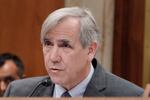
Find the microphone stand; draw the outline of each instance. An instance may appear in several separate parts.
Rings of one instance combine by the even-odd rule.
[[[51,83],[49,79],[45,79],[47,80],[44,80],[38,83],[32,91],[28,96],[29,97],[33,96],[33,95],[38,88],[42,85],[47,87],[51,85]]]

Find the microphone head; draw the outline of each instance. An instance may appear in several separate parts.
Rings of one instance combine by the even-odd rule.
[[[45,79],[44,81],[43,79],[42,85],[43,85],[47,87],[51,85],[51,83],[50,79]]]

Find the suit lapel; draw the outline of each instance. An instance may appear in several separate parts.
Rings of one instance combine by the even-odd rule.
[[[89,97],[90,97],[105,96],[103,92],[105,90],[106,86],[105,72],[104,69],[100,66],[101,65],[97,63],[96,59],[95,58],[92,62],[92,64],[94,68],[94,73],[91,80],[88,85],[86,90],[84,94],[84,96]]]
[[[89,85],[83,96],[86,97],[93,97],[106,96],[96,88],[95,89],[94,85],[90,84]]]
[[[52,97],[53,96],[54,84],[55,83],[50,83],[50,85],[48,86],[40,84],[42,85],[39,85],[39,86],[33,94],[32,96],[35,97],[42,97],[43,96],[48,97]],[[42,80],[49,79],[49,76],[47,76]]]
[[[43,85],[39,87],[33,96],[40,97],[52,97],[53,96],[54,84],[53,84],[49,86],[48,87],[44,86]]]

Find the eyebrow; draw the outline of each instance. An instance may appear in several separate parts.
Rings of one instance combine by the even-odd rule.
[[[51,40],[45,37],[43,40],[43,41],[47,40]]]
[[[66,39],[60,39],[56,42],[60,43],[64,43],[69,44],[72,42],[70,40]],[[43,42],[48,41],[49,41],[53,40],[45,37],[43,40]]]
[[[62,39],[57,41],[60,42],[69,43],[70,41],[66,39]]]
[[[51,41],[51,40],[45,37],[42,42],[43,45],[46,41]]]

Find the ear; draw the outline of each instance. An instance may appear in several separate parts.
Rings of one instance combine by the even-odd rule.
[[[94,42],[90,44],[88,48],[88,60],[91,62],[94,57],[96,53],[97,47],[98,49],[98,44],[95,42]]]

